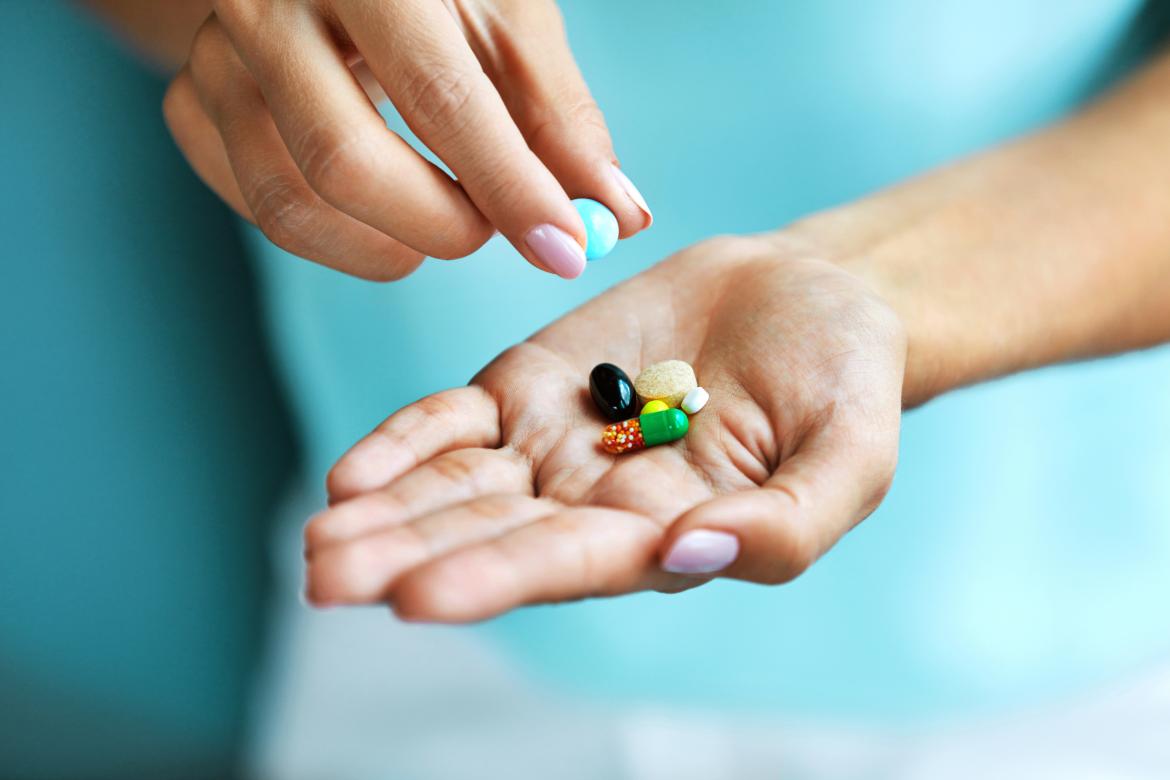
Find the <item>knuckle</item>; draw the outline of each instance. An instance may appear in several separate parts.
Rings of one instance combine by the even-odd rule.
[[[189,64],[193,74],[197,80],[205,78],[208,73],[215,71],[222,60],[230,44],[215,15],[211,15],[197,30],[192,41],[189,57]]]
[[[872,491],[868,501],[863,508],[863,516],[856,519],[859,521],[871,513],[884,501],[892,487],[895,475],[898,460],[896,450],[890,451],[883,450],[873,457],[870,468]]]
[[[258,16],[260,3],[256,0],[212,0],[211,6],[215,16],[223,20],[226,25],[251,25]]]
[[[507,211],[520,201],[523,191],[522,182],[510,166],[497,171],[489,178],[477,183],[478,189],[481,194],[483,202],[490,204],[502,211]]]
[[[406,80],[401,97],[406,114],[422,127],[424,132],[430,132],[445,137],[451,137],[458,134],[468,121],[464,111],[473,96],[476,86],[473,76],[452,67],[440,66],[418,72]]]
[[[816,561],[819,556],[819,548],[807,532],[794,535],[793,543],[790,548],[788,563],[788,580],[792,580],[806,572]]]
[[[515,159],[511,164],[498,166],[482,175],[464,182],[465,189],[474,193],[477,203],[483,204],[483,213],[490,218],[506,220],[513,219],[515,214],[524,213],[529,196],[528,189],[531,168],[529,163],[541,164],[532,151],[524,150],[523,155],[532,155],[530,160]]]
[[[795,530],[788,530],[775,560],[771,561],[764,581],[768,584],[782,584],[792,581],[807,571],[817,559],[817,549],[810,534]]]
[[[390,586],[396,581],[402,570],[401,565],[405,562],[420,562],[430,556],[439,542],[434,538],[434,534],[428,533],[414,523],[405,523],[388,530],[386,537],[389,549],[394,551],[387,556],[384,552],[379,567],[384,578],[383,585]]]
[[[343,455],[341,459],[332,466],[326,474],[325,483],[326,493],[331,502],[350,497],[357,492],[350,459]],[[311,522],[305,527],[307,535],[315,522]]]
[[[504,519],[513,515],[517,509],[517,502],[514,496],[506,495],[488,495],[469,505],[472,512],[479,518],[486,521],[495,521]]]
[[[445,260],[453,260],[465,257],[477,251],[491,237],[491,227],[485,220],[478,220],[469,225],[464,220],[458,220],[458,224],[453,225],[445,231],[433,236],[434,246],[427,247],[429,256]]]
[[[752,574],[749,578],[765,584],[776,585],[792,581],[805,572],[818,558],[821,552],[819,536],[814,525],[798,519],[808,514],[802,512],[792,513],[779,508],[773,518],[760,518],[755,542],[749,542],[749,548],[759,544],[758,568],[751,565]],[[807,506],[807,501],[797,490],[785,485],[779,485],[773,490],[779,490],[785,508]]]
[[[361,183],[371,169],[370,145],[365,136],[357,132],[344,133],[330,126],[315,126],[304,133],[291,149],[308,184],[326,200],[335,204],[351,202],[360,196]]]
[[[295,254],[301,254],[309,246],[315,220],[315,209],[303,185],[290,176],[284,175],[266,176],[254,183],[245,194],[258,226],[271,241],[282,248]]]
[[[416,411],[423,419],[423,426],[442,426],[448,424],[456,416],[456,412],[451,403],[442,392],[422,398],[413,405]]]
[[[316,550],[326,546],[332,542],[334,538],[327,520],[328,515],[323,514],[310,519],[305,525],[302,532],[304,549],[308,556]]]
[[[565,113],[567,120],[576,127],[601,132],[608,137],[609,130],[602,111],[594,99],[590,95],[585,95],[571,102]]]
[[[604,144],[608,147],[609,131],[601,109],[591,96],[587,94],[560,100],[560,108],[550,109],[533,126],[529,135],[531,147],[539,152],[544,152],[569,144],[576,145],[585,137],[592,137],[604,140]]]
[[[437,475],[447,482],[454,484],[460,484],[474,480],[476,476],[476,470],[470,462],[460,457],[437,458],[431,465]]]

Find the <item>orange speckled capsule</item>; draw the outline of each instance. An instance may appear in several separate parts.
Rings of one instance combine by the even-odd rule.
[[[677,440],[685,436],[689,428],[689,421],[686,414],[677,409],[669,409],[665,411],[644,414],[639,417],[610,425],[603,430],[602,439],[603,449],[612,454],[621,454]]]

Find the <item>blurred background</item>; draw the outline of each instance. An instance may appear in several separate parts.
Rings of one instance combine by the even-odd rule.
[[[380,609],[315,613],[299,604],[299,524],[322,504],[324,471],[348,444],[404,402],[465,380],[494,354],[567,309],[680,247],[713,234],[767,229],[1058,118],[1140,62],[1166,31],[1165,3],[1117,0],[1046,3],[744,3],[744,16],[699,4],[563,3],[575,51],[612,128],[625,164],[655,209],[656,224],[571,286],[535,276],[498,240],[464,263],[433,264],[389,287],[356,281],[285,255],[238,221],[189,171],[160,121],[165,82],[90,14],[57,0],[0,0],[0,97],[0,296],[0,520],[8,547],[0,563],[0,778],[313,778],[550,777],[639,778],[1170,777],[1170,710],[1170,355],[1165,348],[1081,366],[1063,366],[957,393],[907,416],[900,473],[887,503],[801,581],[777,590],[724,582],[673,598],[656,595],[520,611],[477,628],[402,627]],[[436,301],[461,317],[435,318]],[[832,54],[844,36],[850,57]]]
[[[3,445],[0,450],[0,516],[10,552],[0,570],[0,777],[218,777],[234,767],[265,624],[265,599],[270,580],[264,549],[276,496],[296,463],[295,446],[260,328],[255,282],[234,219],[189,171],[159,119],[164,79],[150,72],[86,14],[67,3],[0,1],[0,23],[9,35],[0,57],[3,261],[0,265]]]

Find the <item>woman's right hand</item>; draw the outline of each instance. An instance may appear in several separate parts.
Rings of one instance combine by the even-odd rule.
[[[638,191],[618,169],[608,129],[570,53],[557,7],[547,0],[218,0],[195,40],[188,62],[169,88],[163,109],[172,134],[196,171],[215,192],[283,249],[354,275],[377,280],[401,279],[429,256],[450,259],[472,254],[498,229],[533,265],[569,279],[584,269],[585,231],[569,197],[590,197],[603,203],[616,215],[623,238],[649,226],[651,215]],[[416,135],[454,172],[454,180],[387,128],[372,102],[385,92]]]

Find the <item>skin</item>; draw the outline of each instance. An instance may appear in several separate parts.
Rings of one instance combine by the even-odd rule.
[[[404,619],[447,622],[482,620],[521,605],[701,585],[715,575],[776,584],[796,577],[879,504],[894,474],[901,412],[950,389],[1038,365],[1144,347],[1170,340],[1170,149],[1170,60],[1163,57],[1097,105],[1045,132],[767,235],[704,241],[603,295],[500,356],[466,387],[429,396],[393,415],[337,462],[328,480],[333,505],[306,526],[307,595],[319,605],[387,602]],[[610,360],[633,370],[668,357],[689,360],[712,397],[683,441],[629,455],[608,456],[597,445],[603,422],[584,390],[591,365]],[[738,556],[721,572],[696,576],[664,572],[663,562],[683,534],[696,529],[729,532],[739,539]]]
[[[90,3],[157,59],[173,58],[184,40],[191,40],[190,52],[166,94],[163,113],[173,136],[195,171],[223,200],[285,250],[359,277],[384,281],[402,278],[428,257],[453,259],[472,254],[498,230],[536,267],[550,270],[524,239],[533,228],[550,224],[584,248],[586,229],[569,199],[583,197],[603,202],[617,217],[621,238],[650,226],[651,214],[632,197],[612,173],[617,160],[605,121],[572,57],[555,2],[543,0],[215,0],[197,17],[197,4],[180,3],[170,10],[142,0],[94,0]],[[454,173],[454,179],[389,130],[374,106],[388,97],[417,137]],[[196,32],[188,31],[194,18],[203,18]]]
[[[892,477],[897,450],[904,343],[896,316],[852,276],[777,238],[720,238],[694,247],[591,302],[495,360],[468,387],[442,393],[402,410],[346,456],[330,475],[330,492],[339,503],[308,525],[310,599],[323,604],[389,600],[402,617],[458,621],[485,618],[523,603],[654,589],[675,591],[700,581],[664,572],[657,566],[659,549],[690,527],[733,528],[755,555],[742,557],[727,574],[768,582],[790,580],[878,503]],[[598,344],[608,344],[606,357],[626,366],[641,366],[667,355],[690,361],[714,397],[681,443],[618,457],[599,447],[601,425],[581,380],[598,361]],[[742,518],[745,497],[766,511]]]
[[[500,356],[467,386],[429,396],[395,413],[341,459],[329,475],[330,507],[306,525],[307,592],[316,604],[388,603],[405,619],[452,622],[481,620],[524,604],[694,587],[719,576],[779,584],[800,574],[879,504],[893,478],[901,411],[959,386],[1050,363],[1114,353],[1170,341],[1170,148],[1170,58],[1161,57],[1095,106],[1044,132],[769,234],[707,240],[618,286]],[[458,29],[535,157],[500,157],[519,200],[498,206],[527,216],[511,221],[472,180],[481,170],[457,168],[461,184],[432,178],[397,152],[389,154],[413,171],[411,198],[451,212],[453,229],[436,237],[468,250],[482,238],[461,196],[513,240],[538,218],[581,236],[564,211],[564,192],[597,197],[617,212],[624,235],[648,224],[649,216],[603,194],[594,163],[612,159],[608,138],[567,51],[558,19],[545,2],[449,3],[450,19],[396,40],[394,26],[423,3],[318,3],[238,1],[220,5],[197,37],[190,62],[167,96],[167,119],[196,169],[230,203],[303,253],[355,274],[388,279],[413,269],[431,238],[418,224],[391,224],[365,207],[391,202],[398,214],[422,211],[380,196],[370,154],[344,163],[353,191],[322,191],[312,160],[333,159],[348,137],[328,131],[344,119],[374,127],[338,58],[360,79],[365,61],[391,96],[437,56],[448,76],[471,64],[451,30]],[[686,359],[713,396],[683,441],[630,455],[608,456],[597,445],[603,421],[589,403],[585,380],[594,363],[615,361],[631,371],[665,358]],[[730,533],[740,542],[735,560],[721,571],[696,576],[666,572],[662,565],[681,538],[694,529]],[[486,120],[496,141],[512,133],[498,104],[481,94],[438,111],[450,126]],[[257,213],[263,181],[283,182],[311,236]],[[438,142],[432,148],[450,163],[464,153]],[[320,99],[296,105],[301,87]],[[126,6],[134,0],[94,0],[98,5]],[[533,66],[548,61],[552,82]],[[564,187],[558,196],[546,172]]]

